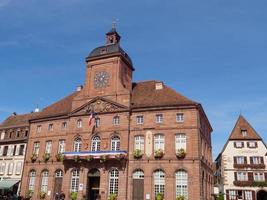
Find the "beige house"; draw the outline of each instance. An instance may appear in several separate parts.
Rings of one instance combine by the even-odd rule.
[[[267,159],[266,155],[267,151],[266,145],[260,136],[253,128],[243,116],[239,116],[239,117],[233,130],[221,153],[219,155],[216,160],[216,171],[215,176],[216,184],[224,195],[226,200],[267,200]]]

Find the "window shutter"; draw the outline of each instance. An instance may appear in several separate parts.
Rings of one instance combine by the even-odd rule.
[[[226,190],[226,200],[229,200],[229,190]]]
[[[255,143],[255,147],[257,148],[258,147],[258,143],[256,141]]]
[[[249,181],[253,181],[253,173],[252,172],[248,172],[248,179]]]
[[[262,157],[260,157],[261,161],[261,164],[264,164],[264,158]]]
[[[250,164],[253,164],[253,159],[254,158],[250,157]]]
[[[252,200],[256,200],[256,198],[255,191],[252,191]]]
[[[251,143],[247,142],[247,147],[250,148],[250,144]]]
[[[236,149],[236,142],[234,142],[234,146]]]
[[[265,173],[265,181],[267,181],[267,173]]]
[[[244,142],[242,142],[242,149],[244,146]]]
[[[247,157],[244,157],[244,163],[247,164]]]
[[[237,172],[234,172],[234,176],[236,181],[237,181]]]
[[[237,159],[238,158],[234,157],[234,164],[237,164]]]

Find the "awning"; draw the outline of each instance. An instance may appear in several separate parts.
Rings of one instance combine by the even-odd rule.
[[[0,183],[0,189],[8,189],[12,187],[14,185],[20,181],[18,180],[1,180]]]

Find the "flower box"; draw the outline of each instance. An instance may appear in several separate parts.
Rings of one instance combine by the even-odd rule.
[[[159,150],[155,150],[154,155],[155,158],[158,159],[162,158],[164,154],[162,149],[157,149]]]
[[[135,149],[133,154],[135,159],[138,159],[142,158],[142,153],[140,149]]]
[[[178,149],[176,153],[177,158],[181,158],[179,159],[184,158],[185,158],[186,154],[186,151],[182,148],[180,149]]]

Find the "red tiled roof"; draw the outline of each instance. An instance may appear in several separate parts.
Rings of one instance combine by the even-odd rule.
[[[10,116],[4,121],[0,124],[0,129],[5,128],[15,127],[28,126],[29,124],[29,120],[34,117],[37,113],[29,113],[31,114],[14,115]]]
[[[163,84],[163,88],[161,89],[156,90],[155,85],[160,81],[151,80],[153,81],[148,81],[136,83],[133,84],[132,99],[131,103],[133,108],[146,107],[168,106],[179,105],[195,105],[198,103],[189,99],[178,93],[174,90]]]

